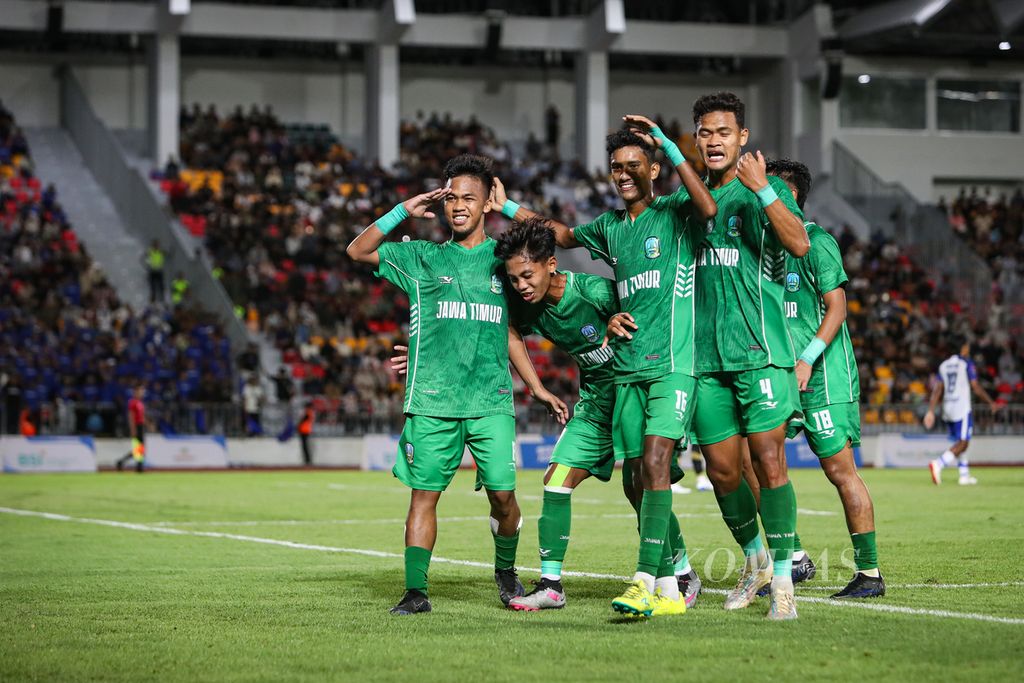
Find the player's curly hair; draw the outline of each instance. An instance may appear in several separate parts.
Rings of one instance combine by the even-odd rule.
[[[655,160],[655,148],[629,129],[623,128],[607,136],[606,141],[606,150],[609,156],[621,148],[634,146],[640,148],[651,163]]]
[[[512,223],[511,227],[497,239],[497,245],[495,249],[495,256],[503,261],[519,255],[525,256],[531,262],[543,262],[554,256],[556,243],[554,232],[551,228],[549,221],[538,216],[534,216],[525,220]]]
[[[493,186],[494,177],[493,162],[490,158],[478,155],[466,154],[461,154],[449,160],[446,164],[443,171],[443,177],[445,181],[461,176],[468,176],[478,178],[483,185],[486,193],[490,193]]]
[[[802,209],[812,186],[812,177],[808,168],[803,164],[794,160],[784,158],[780,159],[769,160],[766,165],[766,174],[777,176],[796,189],[797,193],[796,200],[798,207]]]
[[[739,97],[732,92],[722,91],[717,93],[702,96],[696,100],[693,106],[693,121],[695,126],[699,126],[702,116],[712,112],[733,112],[740,130],[745,129],[745,105]]]

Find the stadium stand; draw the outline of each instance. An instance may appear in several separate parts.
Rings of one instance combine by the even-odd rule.
[[[1005,296],[1020,292],[1024,275],[1024,190],[1019,186],[1009,198],[1004,192],[994,197],[990,188],[980,191],[977,186],[969,188],[963,187],[953,202],[947,203],[943,197],[937,205],[946,213],[955,232],[978,252],[989,264],[993,270],[994,282]]]
[[[181,165],[167,167],[161,185],[182,222],[194,235],[203,236],[228,290],[251,329],[260,331],[276,345],[305,394],[314,398],[320,422],[358,431],[368,424],[397,424],[403,385],[386,367],[392,344],[401,343],[408,302],[364,269],[340,256],[346,243],[382,209],[436,184],[445,159],[462,152],[478,152],[495,158],[499,175],[517,199],[569,222],[581,221],[616,204],[615,194],[604,178],[588,176],[577,164],[560,160],[553,148],[532,137],[518,153],[480,122],[421,112],[401,126],[402,161],[390,172],[365,161],[337,142],[324,126],[286,126],[267,108],[236,109],[227,117],[195,104],[182,110]],[[838,235],[851,280],[849,321],[861,364],[867,423],[914,424],[919,418],[915,409],[928,400],[930,370],[941,361],[943,333],[956,329],[976,338],[983,385],[1006,402],[1024,397],[1020,374],[1020,351],[1015,341],[998,335],[998,317],[972,325],[944,288],[880,231],[865,242],[847,228]],[[541,378],[557,395],[573,397],[577,370],[569,358],[543,341],[528,341]],[[416,238],[444,240],[443,224],[434,220],[408,224]],[[531,401],[519,392],[519,419],[530,420]],[[490,228],[500,231],[504,221],[494,218]],[[880,410],[878,406],[894,404],[902,408]]]
[[[124,404],[136,383],[145,382],[150,400],[166,412],[190,412],[189,427],[196,428],[193,403],[229,404],[233,394],[230,344],[215,320],[192,306],[158,304],[137,312],[121,300],[79,240],[52,184],[44,187],[35,175],[28,146],[11,113],[0,104],[0,309],[0,370],[6,431],[10,434],[21,410],[30,410],[42,431],[72,429],[81,433],[113,433],[123,430]]]

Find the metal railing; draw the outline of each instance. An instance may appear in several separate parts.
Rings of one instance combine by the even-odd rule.
[[[235,315],[233,304],[220,282],[213,277],[211,270],[197,254],[192,252],[172,223],[172,219],[154,197],[145,179],[128,162],[113,134],[95,113],[85,93],[70,68],[64,67],[61,72],[61,124],[70,134],[92,174],[109,197],[128,230],[148,246],[154,238],[159,240],[167,255],[165,273],[183,272],[190,285],[190,294],[201,307],[219,316],[234,347],[242,349],[249,340],[248,331]]]
[[[163,405],[152,403],[147,404],[147,417],[158,431],[181,434],[205,434],[239,437],[252,435],[257,425],[262,436],[275,437],[289,434],[288,425],[296,426],[303,412],[298,401],[293,404],[268,404],[261,409],[257,423],[253,424],[237,403],[191,403]],[[45,412],[40,429],[41,434],[52,435],[92,434],[98,436],[126,437],[128,432],[124,408],[113,403],[61,402]],[[359,436],[370,433],[400,433],[405,417],[399,410],[376,414],[371,411],[336,408],[316,412],[313,435],[320,437]],[[922,420],[927,409],[927,403],[909,404],[861,405],[862,436],[871,436],[886,433],[925,433]],[[973,410],[974,436],[1024,436],[1024,404],[1011,404],[994,412],[986,405],[976,405]],[[517,405],[517,427],[520,433],[556,435],[562,428],[549,417],[544,407],[538,404]],[[16,421],[8,421],[0,405],[0,423],[7,432],[16,429]],[[945,433],[940,418],[932,433]]]
[[[919,203],[901,184],[884,181],[869,167],[839,142],[833,142],[833,185],[836,191],[869,222],[873,231],[878,230],[899,243],[900,247],[910,253],[918,265],[940,276],[948,282],[949,290],[976,320],[984,316],[988,308],[993,281],[993,272],[986,262],[954,233],[945,215],[938,208]]]

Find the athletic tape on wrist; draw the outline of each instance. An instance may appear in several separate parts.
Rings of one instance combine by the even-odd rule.
[[[501,214],[514,221],[517,211],[522,207],[517,203],[510,199],[507,199],[501,209]]]
[[[409,216],[408,212],[402,203],[399,203],[389,212],[380,218],[375,222],[379,230],[386,235],[399,225],[403,220]]]
[[[769,184],[755,192],[763,208],[780,199],[772,186]]]
[[[659,127],[656,126],[651,129],[652,136],[662,139],[662,149],[668,159],[669,159],[673,166],[677,166],[685,162],[685,158],[679,149],[676,143],[669,138]]]
[[[825,342],[818,337],[814,337],[808,344],[800,356],[799,359],[805,362],[809,365],[813,365],[827,346]]]

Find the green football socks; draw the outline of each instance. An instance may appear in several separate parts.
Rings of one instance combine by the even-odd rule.
[[[542,510],[538,523],[539,548],[542,578],[557,580],[561,577],[562,566],[570,539],[571,519],[571,494],[544,490]]]
[[[875,531],[863,533],[852,533],[850,534],[854,550],[854,560],[857,571],[865,572],[878,569],[877,550],[876,544]]]
[[[417,590],[427,594],[428,578],[428,572],[432,551],[425,548],[414,546],[407,546],[404,553],[405,573],[405,582],[406,590]]]
[[[495,570],[504,570],[514,568],[520,534],[518,529],[513,536],[502,536],[492,531],[495,547]]]
[[[660,567],[668,536],[669,518],[671,511],[672,494],[670,490],[645,490],[642,497],[640,516],[640,545],[636,572],[656,576]]]
[[[796,523],[796,499],[792,484],[788,482],[782,486],[773,489],[761,488],[761,516],[767,542],[773,561],[773,576],[791,578],[793,547]]]
[[[720,497],[716,497],[723,519],[739,545],[745,548],[760,536],[757,521],[757,504],[752,491],[745,480],[741,479],[739,487],[735,491]]]

